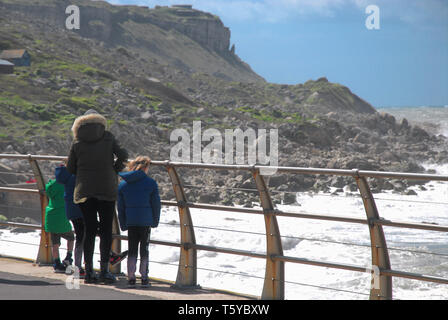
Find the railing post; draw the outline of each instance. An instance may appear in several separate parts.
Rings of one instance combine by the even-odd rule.
[[[260,200],[264,213],[266,233],[266,243],[267,247],[266,252],[266,268],[263,289],[261,298],[268,300],[284,300],[284,261],[274,260],[273,261],[272,256],[283,256],[283,252],[279,229],[276,217],[273,213],[274,207],[264,179],[259,170],[253,167],[252,172],[258,192],[259,192]]]
[[[381,274],[381,270],[390,270],[391,268],[388,250],[382,226],[374,223],[374,221],[380,219],[378,211],[372,194],[367,181],[365,177],[359,176],[358,170],[354,169],[355,173],[355,177],[363,202],[367,217],[371,242],[372,267],[379,271],[379,276],[377,273],[375,276],[380,278],[376,285],[371,285],[370,298],[372,300],[392,300],[392,280],[391,276],[386,276]]]
[[[197,287],[197,250],[191,246],[196,244],[193,224],[189,208],[186,206],[187,200],[180,180],[176,170],[170,163],[169,161],[166,161],[166,168],[170,177],[175,195],[178,204],[181,238],[181,249],[179,261],[178,273],[174,287],[178,288]]]
[[[52,250],[51,251],[52,245],[50,236],[45,230],[45,214],[48,201],[45,190],[45,179],[36,160],[30,155],[28,155],[28,159],[36,181],[37,187],[39,191],[41,211],[41,221],[42,223],[40,243],[38,253],[36,260],[36,263],[40,265],[52,265],[53,261]]]

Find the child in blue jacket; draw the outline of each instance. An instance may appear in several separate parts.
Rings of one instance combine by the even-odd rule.
[[[148,157],[140,156],[128,163],[128,172],[119,173],[123,181],[119,184],[117,205],[120,227],[122,231],[128,230],[128,260],[127,264],[128,278],[128,284],[133,287],[136,282],[135,274],[139,245],[140,247],[140,270],[142,285],[149,286],[148,273],[148,269],[149,253],[148,249],[150,238],[151,228],[157,227],[159,223],[161,206],[160,198],[158,188],[156,181],[147,175],[151,161]]]
[[[79,274],[82,278],[86,273],[82,267],[83,243],[84,239],[84,227],[83,216],[81,211],[78,205],[73,202],[73,197],[75,182],[76,177],[68,172],[65,166],[63,165],[56,168],[55,176],[57,182],[64,185],[65,187],[64,197],[65,201],[65,210],[68,221],[69,219],[72,223],[75,231],[76,238],[74,254],[74,258],[75,266],[79,268]],[[64,260],[64,264],[71,265],[72,259]]]

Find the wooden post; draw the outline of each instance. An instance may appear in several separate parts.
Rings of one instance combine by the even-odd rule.
[[[180,223],[181,241],[182,245],[180,254],[178,272],[174,287],[182,288],[197,287],[197,250],[191,246],[196,244],[194,229],[192,220],[189,208],[186,206],[187,200],[179,177],[174,167],[167,161],[165,166],[170,177],[178,205]]]
[[[278,225],[276,217],[273,213],[274,207],[265,181],[259,170],[254,168],[252,171],[253,175],[259,194],[264,213],[266,233],[266,243],[267,247],[266,252],[266,269],[263,289],[261,298],[269,300],[284,300],[284,261],[274,260],[273,261],[272,256],[283,256],[282,244]]]
[[[40,195],[41,217],[42,226],[41,231],[41,235],[39,248],[37,257],[35,262],[39,265],[53,265],[52,244],[50,236],[45,230],[45,216],[46,208],[48,204],[48,199],[46,195],[45,188],[45,179],[36,160],[30,155],[28,155],[28,159],[36,181],[37,187],[39,191]]]

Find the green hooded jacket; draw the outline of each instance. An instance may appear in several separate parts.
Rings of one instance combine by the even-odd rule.
[[[72,231],[71,225],[66,217],[65,210],[64,189],[64,185],[57,183],[56,180],[50,180],[46,185],[46,193],[49,199],[49,202],[46,208],[45,221],[45,231],[52,233],[63,233]]]

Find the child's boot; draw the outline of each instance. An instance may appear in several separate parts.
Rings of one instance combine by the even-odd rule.
[[[146,275],[147,276],[142,276],[141,281],[141,285],[143,288],[147,288],[151,286],[151,284],[150,284],[148,276]]]
[[[150,285],[148,277],[148,258],[142,258],[140,262],[140,271],[139,269],[141,276],[141,283],[142,287],[149,287]]]
[[[61,263],[60,258],[56,258],[55,260],[54,258],[54,265],[53,263],[54,272],[57,273],[65,273],[66,267]]]
[[[135,288],[136,286],[136,279],[134,278],[130,278],[128,279],[128,283],[127,287],[130,288]]]
[[[86,272],[84,268],[80,267],[78,267],[79,273],[79,277],[80,279],[84,279],[86,275]]]
[[[115,265],[119,263],[127,257],[128,252],[127,250],[121,253],[117,254],[113,252],[111,252],[110,263],[110,265],[114,266]]]
[[[135,274],[136,270],[137,257],[129,256],[131,257],[128,257],[127,265],[128,281],[128,287],[131,288],[135,287],[136,282],[136,278]]]
[[[72,256],[72,252],[68,251],[70,252],[67,252],[67,254],[65,258],[62,262],[64,265],[66,267],[70,265],[72,265],[73,261]]]

